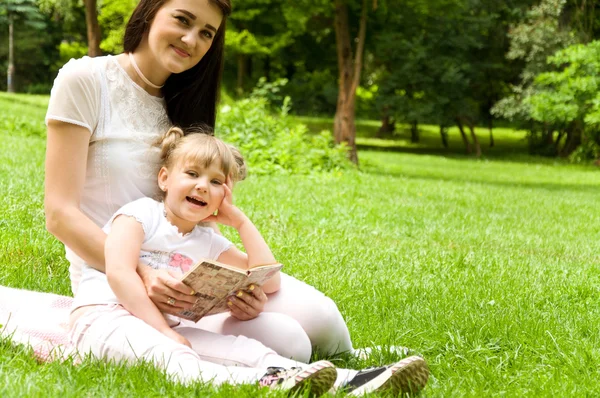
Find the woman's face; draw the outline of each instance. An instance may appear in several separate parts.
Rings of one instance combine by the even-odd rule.
[[[142,46],[147,47],[153,57],[152,63],[154,67],[158,67],[169,73],[181,73],[193,67],[199,62],[209,49],[211,45],[223,18],[220,8],[208,0],[169,0],[157,12],[145,39],[146,43],[142,42]]]

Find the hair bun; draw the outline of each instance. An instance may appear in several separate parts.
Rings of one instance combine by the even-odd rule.
[[[182,129],[178,127],[171,127],[162,137],[159,142],[161,150],[161,159],[163,163],[168,156],[170,152],[174,149],[177,143],[185,135]]]

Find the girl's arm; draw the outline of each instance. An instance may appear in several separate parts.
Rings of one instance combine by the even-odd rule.
[[[218,261],[244,269],[249,269],[258,266],[272,264],[277,262],[269,247],[258,230],[249,218],[239,209],[232,204],[232,194],[228,184],[224,184],[225,196],[216,216],[211,216],[209,221],[215,221],[236,228],[246,251],[246,254],[234,247],[224,252],[219,256]],[[272,293],[280,289],[280,275],[278,273],[262,286],[265,293]]]
[[[139,260],[139,255],[144,237],[144,232],[141,224],[132,217],[124,216],[117,216],[112,224],[111,231],[107,237],[105,245],[106,275],[110,286],[121,305],[135,316],[139,318],[162,333],[180,342],[189,346],[189,342],[172,330],[157,307],[148,296],[143,282],[136,270]]]
[[[253,223],[242,213],[245,220],[241,226],[237,229],[247,254],[234,247],[224,252],[219,256],[218,261],[244,269],[249,269],[257,266],[264,265],[273,264],[277,262],[270,249]],[[279,271],[262,286],[263,291],[268,294],[273,293],[279,290],[281,281]]]
[[[71,249],[89,265],[100,271],[105,272],[105,263],[104,250],[106,234],[80,210],[80,200],[85,180],[90,132],[86,128],[73,124],[50,119],[48,123],[45,168],[45,194],[44,203],[46,219],[46,226],[49,232]],[[177,310],[161,301],[165,296],[174,297],[181,308],[191,308],[195,300],[194,296],[189,295],[190,288],[165,272],[157,271],[140,264],[138,271],[143,278],[147,293],[163,311],[173,313]]]

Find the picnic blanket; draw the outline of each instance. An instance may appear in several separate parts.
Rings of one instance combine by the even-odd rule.
[[[46,362],[56,360],[75,360],[75,351],[68,340],[68,325],[70,309],[73,298],[59,295],[0,286],[0,337],[10,339],[15,343],[31,347],[38,360]]]

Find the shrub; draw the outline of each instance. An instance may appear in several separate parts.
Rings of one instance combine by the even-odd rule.
[[[347,146],[334,146],[332,136],[329,131],[324,131],[317,135],[310,135],[306,126],[293,121],[287,117],[288,101],[285,101],[280,115],[274,115],[269,112],[269,103],[266,99],[258,97],[252,97],[221,108],[216,130],[218,136],[238,147],[245,157],[252,172],[258,174],[284,173],[303,174],[314,172],[338,170],[352,167],[347,158]]]

